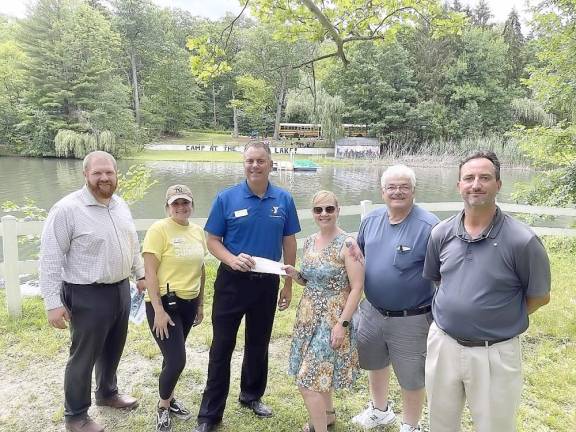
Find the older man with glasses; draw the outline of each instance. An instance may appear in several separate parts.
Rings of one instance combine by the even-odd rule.
[[[432,283],[423,279],[422,274],[427,244],[432,228],[439,221],[436,216],[414,204],[416,180],[414,171],[403,165],[396,165],[388,168],[383,174],[381,180],[382,194],[386,207],[377,209],[364,218],[359,229],[358,244],[365,256],[365,299],[359,306],[358,339],[359,366],[367,371],[372,399],[365,410],[353,418],[353,422],[367,429],[395,423],[395,415],[388,401],[390,370],[391,364],[400,384],[403,404],[403,420],[400,432],[418,431],[425,396],[424,377],[427,333],[432,320],[431,305],[434,288]]]

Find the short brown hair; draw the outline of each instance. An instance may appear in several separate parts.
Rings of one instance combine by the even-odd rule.
[[[471,160],[485,158],[492,162],[495,169],[495,176],[497,181],[500,180],[500,169],[501,165],[499,160],[495,153],[489,150],[476,150],[471,153],[461,160],[459,166],[459,178],[461,174],[461,169],[464,164]]]
[[[245,145],[244,152],[245,153],[248,149],[253,148],[260,148],[265,150],[271,160],[271,152],[269,144],[267,142],[257,141],[250,141]]]

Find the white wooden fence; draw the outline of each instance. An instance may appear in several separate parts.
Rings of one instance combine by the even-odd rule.
[[[21,313],[21,297],[19,279],[19,274],[36,274],[38,270],[38,261],[32,260],[20,261],[18,254],[18,236],[40,235],[43,227],[43,221],[20,222],[14,216],[3,216],[0,222],[0,235],[2,239],[4,260],[0,265],[0,276],[5,282],[7,307],[10,316],[19,317]],[[499,203],[499,205],[504,211],[512,213],[523,213],[537,215],[564,216],[576,217],[576,209],[570,208],[563,208],[541,207]],[[373,209],[382,206],[382,204],[374,205],[371,201],[365,200],[358,205],[346,206],[341,206],[340,216],[363,216]],[[417,203],[422,207],[433,212],[456,212],[462,209],[463,204],[459,202],[445,202],[441,203]],[[532,227],[538,235],[576,236],[576,229],[537,227]],[[135,223],[137,231],[146,231],[156,219],[136,219]],[[301,209],[297,211],[301,220],[313,218],[309,209]],[[196,218],[191,221],[203,227],[207,218]],[[301,248],[303,239],[299,238],[298,247]]]

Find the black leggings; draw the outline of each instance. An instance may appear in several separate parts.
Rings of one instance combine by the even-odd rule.
[[[186,353],[185,342],[196,317],[198,305],[198,298],[190,300],[185,300],[177,298],[177,310],[173,312],[168,312],[175,326],[168,325],[168,330],[169,338],[159,339],[152,330],[154,323],[154,319],[155,315],[153,307],[150,302],[146,302],[146,313],[149,326],[156,341],[163,355],[162,369],[159,378],[159,395],[161,399],[166,400],[170,398],[173,392],[179,377],[185,366],[186,362]],[[167,310],[165,296],[162,296],[162,302],[165,310]]]

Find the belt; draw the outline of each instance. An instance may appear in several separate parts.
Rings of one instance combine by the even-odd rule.
[[[427,313],[431,311],[431,305],[427,305],[419,308],[413,309],[394,311],[387,310],[379,308],[374,306],[381,314],[387,317],[402,317],[419,315]]]
[[[242,277],[249,279],[262,279],[273,278],[278,275],[268,273],[252,272],[244,272],[235,270],[227,264],[221,263],[220,266],[223,270],[236,275]]]
[[[74,286],[80,286],[84,287],[87,286],[106,287],[110,287],[119,285],[126,281],[129,278],[125,278],[117,282],[111,283],[97,283],[97,282],[86,284],[80,284],[72,283],[64,281],[65,284],[73,287]]]
[[[450,336],[460,345],[466,347],[488,347],[493,345],[499,343],[510,340],[512,338],[507,338],[492,340],[475,340],[461,339]]]

